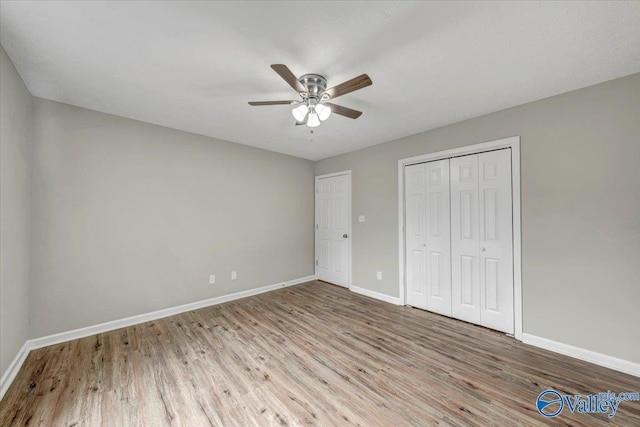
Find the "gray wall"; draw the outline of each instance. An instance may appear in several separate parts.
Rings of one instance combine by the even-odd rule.
[[[31,337],[37,337],[306,276],[313,274],[313,163],[306,160],[200,136],[46,100],[35,98],[34,153],[35,169],[33,199],[31,293]],[[216,273],[216,285],[208,285],[208,276]],[[231,270],[238,271],[238,280],[230,281]]]
[[[630,76],[459,123],[358,151],[317,162],[315,166],[316,175],[350,169],[353,173],[353,285],[398,297],[398,214],[397,159],[518,135],[521,137],[522,256],[524,332],[640,363],[640,340],[638,336],[640,315],[640,73]],[[376,271],[383,271],[383,281],[376,281]],[[366,223],[357,223],[359,214],[366,215]]]
[[[33,108],[31,96],[2,47],[0,45],[0,376],[6,370],[28,337],[29,319],[28,295],[29,289],[29,252],[30,204],[32,165],[32,126]]]

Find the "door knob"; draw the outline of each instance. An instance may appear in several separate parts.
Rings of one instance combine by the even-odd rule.
[[[482,252],[485,252],[486,249],[483,247],[481,249]]]
[[[349,236],[347,234],[342,234],[344,235],[341,237],[346,238]]]

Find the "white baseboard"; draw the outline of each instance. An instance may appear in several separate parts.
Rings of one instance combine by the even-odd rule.
[[[17,374],[28,354],[31,350],[48,346],[105,332],[146,322],[201,308],[215,305],[276,290],[282,288],[296,285],[315,280],[315,276],[308,276],[262,287],[234,293],[152,312],[90,326],[34,339],[27,340],[22,347],[0,380],[0,400],[2,398]]]
[[[29,342],[30,341],[26,341],[20,349],[13,360],[0,379],[0,401],[15,378],[30,351]]]
[[[611,356],[562,343],[533,335],[525,333],[523,335],[523,343],[565,355],[601,366],[625,373],[635,376],[640,377],[640,364],[621,359]]]
[[[35,349],[89,336],[146,322],[201,308],[215,305],[239,299],[264,293],[281,288],[295,285],[307,282],[315,279],[315,276],[309,276],[262,287],[234,293],[169,308],[117,320],[107,322],[91,326],[42,337],[31,340],[31,349]]]
[[[366,296],[373,298],[389,303],[396,305],[400,305],[400,300],[398,297],[394,297],[367,289],[354,286],[351,286],[349,289],[353,292]]]

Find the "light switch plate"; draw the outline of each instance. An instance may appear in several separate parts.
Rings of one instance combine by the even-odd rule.
[[[237,278],[237,273],[236,271],[232,271],[231,274],[231,280],[236,280]]]
[[[382,272],[378,271],[377,274],[377,280],[382,280]]]
[[[365,216],[363,215],[359,215],[358,220],[358,222],[363,223],[365,222]]]
[[[215,284],[216,276],[214,275],[210,275],[209,278],[209,284]]]

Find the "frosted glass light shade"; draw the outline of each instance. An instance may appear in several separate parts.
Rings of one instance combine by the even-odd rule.
[[[292,110],[292,113],[295,119],[299,122],[303,121],[308,111],[308,107],[304,104],[300,104],[300,105]]]
[[[315,111],[317,112],[318,116],[321,121],[324,121],[329,118],[332,112],[331,108],[328,106],[321,104],[317,104],[315,107]]]
[[[315,112],[311,112],[313,113],[310,113],[307,121],[307,126],[310,127],[316,127],[320,125],[320,121],[317,114]]]

